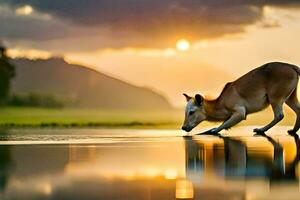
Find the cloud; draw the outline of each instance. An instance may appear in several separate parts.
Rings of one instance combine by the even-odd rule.
[[[58,30],[64,25],[58,21],[50,20],[49,16],[38,13],[33,13],[33,10],[30,12],[23,9],[24,7],[20,8],[15,11],[6,6],[0,6],[0,22],[1,26],[0,31],[0,38],[8,38],[14,40],[22,39],[27,40],[47,40],[53,38],[57,38],[66,36],[66,33],[63,31],[55,31],[54,27]]]
[[[298,5],[298,0],[267,0],[263,1],[259,0],[65,0],[61,1],[45,0],[40,1],[34,0],[7,0],[1,4],[6,6],[13,10],[24,8],[24,6],[29,6],[33,8],[35,12],[46,14],[54,18],[46,22],[42,22],[38,19],[34,19],[26,17],[13,17],[4,19],[0,13],[0,22],[6,22],[5,30],[0,33],[0,37],[10,39],[29,40],[42,40],[47,41],[51,38],[51,43],[47,43],[36,45],[45,48],[56,49],[61,42],[68,44],[68,48],[63,44],[65,50],[72,49],[76,51],[101,48],[144,47],[169,47],[174,45],[175,41],[181,38],[186,38],[192,41],[197,40],[220,37],[226,34],[240,33],[244,31],[246,26],[254,23],[263,19],[263,6],[267,5],[282,6]],[[22,31],[15,27],[29,26],[28,30]],[[81,41],[80,45],[77,44]]]

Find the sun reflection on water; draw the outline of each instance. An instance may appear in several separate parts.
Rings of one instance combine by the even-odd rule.
[[[194,191],[192,182],[191,182],[187,180],[177,180],[176,183],[176,198],[179,199],[193,199],[194,197]]]

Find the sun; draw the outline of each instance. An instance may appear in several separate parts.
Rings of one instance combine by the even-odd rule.
[[[176,42],[176,46],[177,50],[182,51],[186,51],[190,48],[190,44],[188,40],[184,39],[181,39]]]
[[[15,11],[17,15],[28,15],[32,14],[33,10],[33,9],[30,5],[26,5],[21,7],[20,7],[15,10],[17,11]]]

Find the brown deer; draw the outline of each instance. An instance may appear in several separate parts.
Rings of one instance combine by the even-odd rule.
[[[300,105],[297,98],[297,91],[298,77],[300,74],[300,70],[297,66],[285,63],[277,62],[272,62],[259,67],[251,71],[234,81],[226,84],[220,95],[216,99],[212,100],[205,99],[201,95],[197,94],[193,98],[184,93],[187,101],[185,112],[185,120],[182,129],[189,132],[201,122],[205,120],[210,121],[224,121],[221,125],[204,133],[212,134],[216,134],[225,129],[229,129],[241,121],[246,119],[246,115],[263,110],[270,104],[274,113],[274,118],[270,123],[263,127],[252,130],[257,133],[263,133],[271,128],[284,118],[283,109],[283,104],[285,103],[298,115],[293,129],[288,131],[290,134],[294,134],[299,130],[300,124]]]

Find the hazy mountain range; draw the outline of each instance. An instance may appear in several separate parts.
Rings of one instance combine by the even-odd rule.
[[[16,76],[13,80],[12,85],[12,93],[34,93],[52,94],[64,98],[71,99],[73,103],[73,106],[86,107],[94,107],[124,109],[170,109],[172,107],[165,97],[147,88],[136,86],[80,65],[69,64],[61,58],[57,58],[30,60],[23,58],[21,59],[14,59],[11,61],[16,67]]]

